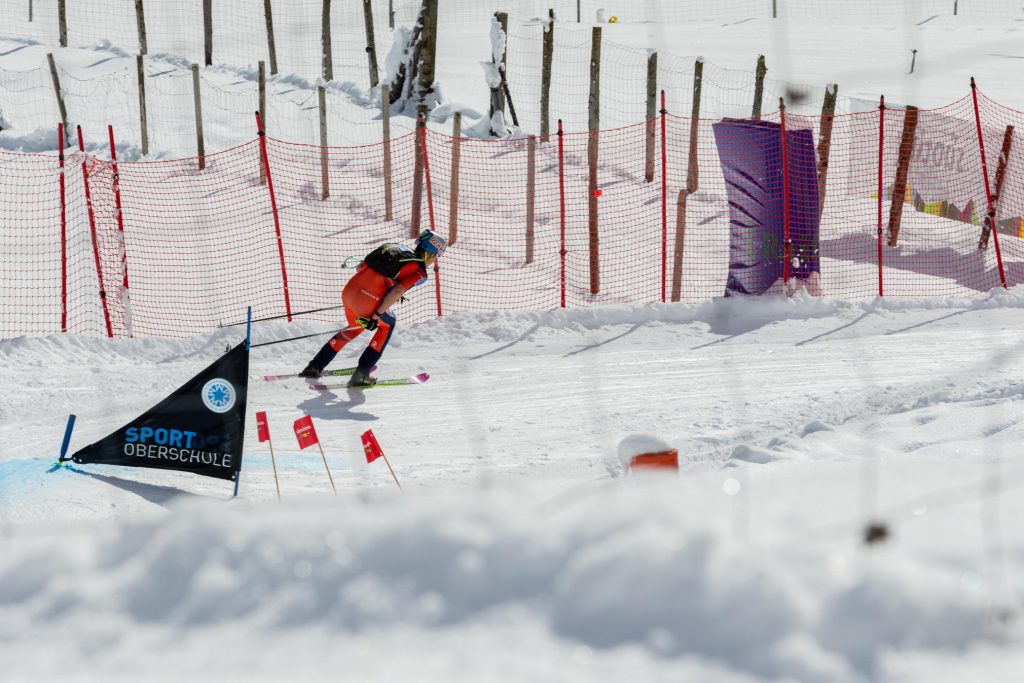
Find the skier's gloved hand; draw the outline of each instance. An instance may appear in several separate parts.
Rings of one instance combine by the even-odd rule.
[[[357,318],[356,322],[364,329],[369,330],[373,330],[377,329],[378,325],[378,321],[376,312],[369,318],[361,317]]]

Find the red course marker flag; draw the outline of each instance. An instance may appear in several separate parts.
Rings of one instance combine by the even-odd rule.
[[[258,436],[258,440],[260,443],[271,440],[267,421],[266,411],[256,412],[256,421]]]
[[[401,486],[387,458],[384,454],[372,431],[368,430],[361,435],[361,439],[368,463],[371,463],[379,458],[383,458],[396,484],[401,490]]]
[[[375,460],[383,456],[383,452],[372,431],[368,430],[362,434],[361,439],[364,449],[366,457],[368,463],[372,463]]]
[[[300,449],[304,449],[309,446],[319,443],[318,438],[312,420],[311,416],[305,416],[294,422],[294,429],[299,445]]]
[[[313,424],[312,417],[307,415],[294,421],[293,427],[301,450],[316,443],[321,453],[321,454],[332,488],[336,492],[336,488],[326,460],[322,445],[319,445],[319,441]]]

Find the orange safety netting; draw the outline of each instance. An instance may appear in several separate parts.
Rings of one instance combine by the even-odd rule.
[[[117,163],[68,150],[63,171],[58,156],[0,153],[0,337],[69,332],[113,336],[187,336],[242,319],[248,305],[257,317],[300,312],[340,304],[340,291],[362,256],[384,241],[407,241],[422,228],[433,227],[452,242],[437,271],[398,311],[409,322],[466,311],[533,310],[615,303],[698,302],[721,296],[753,255],[782,270],[768,292],[842,297],[903,296],[965,296],[1024,281],[1024,167],[1015,133],[1024,115],[977,95],[934,110],[882,109],[827,118],[776,112],[763,116],[763,130],[812,143],[798,164],[799,150],[787,142],[788,164],[773,163],[770,150],[748,146],[724,159],[719,138],[724,122],[666,113],[655,120],[612,130],[493,141],[458,139],[424,129],[380,145],[323,148],[263,138],[205,157],[202,170],[197,159]],[[764,237],[746,215],[761,199],[749,190],[780,184],[777,176],[804,189],[784,196],[782,239]],[[765,175],[737,181],[736,155],[761,155]],[[325,311],[300,318],[336,322],[340,313]]]

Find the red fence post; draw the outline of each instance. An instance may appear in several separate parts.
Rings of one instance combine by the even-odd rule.
[[[431,232],[436,230],[434,211],[432,199],[431,179],[430,175],[427,148],[426,131],[425,121],[421,113],[418,117],[417,125],[420,131],[424,170],[430,226]],[[437,315],[442,316],[441,298],[439,276],[439,267],[438,263],[439,259],[434,260],[435,291]]]
[[[783,197],[783,280],[788,286],[789,274],[789,260],[790,248],[789,225],[789,199],[788,174],[787,149],[784,100],[780,96],[779,100],[782,165]]]
[[[80,151],[83,155],[82,167],[88,217],[90,226],[95,264],[98,276],[99,290],[106,329],[109,337],[113,337],[112,327],[109,312],[98,246],[94,212],[92,203],[87,162],[88,158],[84,153],[84,141],[81,126],[77,126],[77,131]]]
[[[999,274],[1002,287],[1007,288],[1006,281],[999,243],[995,218],[995,209],[988,178],[988,172],[979,110],[977,98],[976,85],[973,76],[971,82],[972,95],[978,135],[987,202],[987,219],[989,223],[995,249]]]
[[[565,264],[566,258],[566,218],[565,195],[564,166],[564,141],[562,120],[558,119],[558,142],[559,174],[560,208],[560,304],[562,308],[566,308],[566,268]]]
[[[274,222],[277,243],[281,267],[286,315],[288,323],[292,321],[289,290],[278,210],[269,165],[269,161],[267,152],[265,131],[263,129],[260,115],[258,111],[255,112],[261,151],[261,155],[266,176]]]
[[[133,336],[131,320],[130,306],[128,294],[129,286],[126,245],[122,212],[122,203],[119,185],[119,176],[117,163],[116,150],[112,125],[108,125],[108,132],[111,154],[113,178],[113,188],[115,200],[116,215],[119,233],[119,248],[122,268],[124,295],[124,306],[126,314],[126,326],[129,336]]]
[[[60,214],[61,222],[61,332],[67,332],[67,247],[66,224],[66,190],[65,167],[65,148],[64,127],[63,123],[58,123],[58,139],[59,181],[61,210]]]
[[[667,273],[667,175],[666,132],[666,118],[667,110],[665,104],[665,91],[661,90],[660,96],[661,102],[660,116],[661,120],[661,177],[662,181],[661,194],[662,251],[661,276],[661,302],[666,303]]]
[[[883,284],[883,259],[882,236],[882,216],[883,174],[884,136],[884,119],[885,107],[883,94],[880,99],[879,111],[880,113],[879,136],[878,170],[877,177],[877,254],[878,276],[878,293],[880,297],[884,295]]]
[[[113,187],[115,198],[116,215],[119,233],[122,266],[123,268],[123,285],[127,290],[129,286],[127,267],[127,259],[124,238],[124,228],[122,214],[122,204],[119,186],[119,178],[115,145],[112,125],[108,125],[108,132],[112,164],[113,180]]]

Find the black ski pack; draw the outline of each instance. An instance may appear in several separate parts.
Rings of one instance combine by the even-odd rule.
[[[392,280],[396,279],[403,264],[415,255],[402,245],[389,243],[380,246],[369,253],[364,259],[366,265],[378,273]]]

